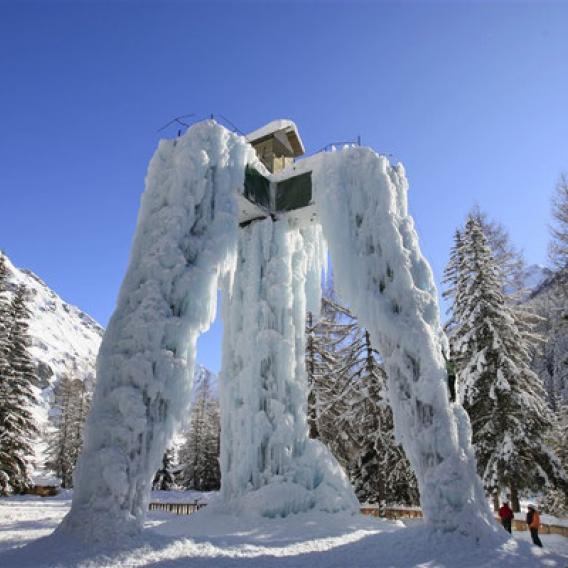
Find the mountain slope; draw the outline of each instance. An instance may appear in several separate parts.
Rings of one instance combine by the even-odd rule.
[[[8,271],[8,291],[13,293],[18,285],[23,284],[27,291],[27,305],[31,313],[29,324],[29,332],[31,339],[29,350],[37,367],[39,380],[39,404],[34,412],[42,435],[46,433],[50,408],[53,397],[53,390],[60,379],[66,376],[85,381],[89,390],[94,387],[96,358],[104,330],[97,322],[77,307],[65,302],[38,277],[30,271],[16,268],[6,256],[6,263]],[[41,463],[43,444],[39,443],[37,450],[37,460]]]
[[[31,339],[30,352],[37,367],[39,379],[38,390],[38,406],[34,413],[43,437],[36,447],[36,462],[41,469],[45,447],[45,435],[48,430],[54,388],[61,379],[66,376],[84,381],[89,391],[94,389],[96,373],[96,359],[104,331],[103,327],[87,314],[77,307],[66,302],[35,274],[29,270],[16,268],[5,255],[8,272],[8,290],[10,297],[18,285],[23,284],[27,291],[27,305],[31,312],[29,332]],[[205,374],[212,375],[212,387],[216,391],[216,378],[203,366],[196,364],[195,373],[195,385],[199,384]]]

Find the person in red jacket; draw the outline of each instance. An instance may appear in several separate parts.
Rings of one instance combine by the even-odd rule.
[[[539,514],[534,505],[528,505],[528,510],[526,520],[528,526],[531,534],[532,539],[534,544],[540,547],[543,546],[538,534],[538,532],[540,525],[540,518]]]
[[[504,529],[510,533],[512,532],[512,521],[514,518],[514,514],[507,501],[505,501],[499,510],[499,516]]]

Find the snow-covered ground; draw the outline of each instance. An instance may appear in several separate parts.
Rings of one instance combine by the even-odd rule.
[[[511,567],[519,568],[541,566],[564,568],[568,565],[568,539],[555,535],[543,535],[544,550],[540,550],[530,544],[528,533],[517,533],[502,546],[486,549],[455,537],[428,537],[420,520],[406,524],[344,514],[328,515],[310,513],[290,516],[284,519],[263,519],[260,524],[257,517],[213,515],[207,508],[190,516],[178,516],[162,512],[150,513],[141,537],[118,548],[101,547],[93,549],[59,535],[49,536],[69,509],[71,495],[65,494],[54,498],[43,499],[33,496],[0,499],[0,566],[4,568],[45,567],[107,568],[134,567],[171,568],[191,567],[230,568],[330,567],[345,568],[396,567],[452,568]],[[199,494],[192,494],[190,500],[203,500]],[[171,500],[175,496],[167,494],[163,500]]]

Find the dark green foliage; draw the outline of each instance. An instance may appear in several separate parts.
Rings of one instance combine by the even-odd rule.
[[[204,491],[218,490],[220,486],[220,468],[219,464],[220,444],[220,418],[219,403],[212,391],[210,373],[206,369],[198,379],[190,417],[190,427],[184,444],[180,451],[180,471],[178,479],[179,484],[186,488]]]
[[[167,491],[172,489],[175,487],[174,464],[174,454],[173,449],[167,449],[163,456],[161,468],[156,473],[153,482],[153,490],[158,490]]]
[[[29,313],[26,304],[24,286],[18,287],[9,305],[6,298],[7,282],[7,273],[4,257],[0,254],[0,434],[0,491],[4,494],[11,492],[23,493],[30,484],[29,473],[34,455],[32,441],[39,434],[32,413],[33,406],[36,402],[33,386],[36,382],[35,368],[27,349],[29,343],[28,330]]]
[[[83,445],[83,431],[90,404],[90,396],[83,381],[67,377],[63,377],[59,382],[54,391],[55,401],[54,407],[57,411],[54,421],[54,429],[49,435],[47,467],[53,471],[61,481],[62,488],[73,488],[73,473]]]
[[[504,293],[504,280],[489,246],[478,217],[470,216],[461,237],[460,250],[453,253],[460,261],[453,289],[452,317],[454,322],[450,335],[452,356],[456,367],[459,397],[470,417],[479,473],[488,492],[497,493],[503,489],[518,490],[535,490],[551,484],[564,484],[564,476],[557,460],[545,443],[545,439],[552,426],[550,415],[544,401],[544,393],[541,382],[530,366],[529,325],[525,321],[523,329]]]
[[[380,357],[372,346],[369,333],[361,328],[349,310],[329,295],[323,300],[322,318],[314,324],[308,315],[306,361],[308,383],[310,387],[308,405],[310,432],[328,446],[349,474],[360,502],[386,504],[417,504],[419,499],[416,480],[402,449],[395,441],[392,411],[388,403],[385,373],[380,363]]]

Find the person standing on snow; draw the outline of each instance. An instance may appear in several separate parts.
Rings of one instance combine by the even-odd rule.
[[[501,520],[502,526],[503,524],[504,529],[510,533],[512,532],[512,521],[514,518],[514,514],[512,510],[509,506],[508,501],[505,501],[500,508],[498,513]]]
[[[543,546],[538,534],[538,530],[540,526],[540,518],[539,514],[534,505],[528,505],[528,510],[526,520],[528,526],[530,531],[533,543],[541,548]]]

